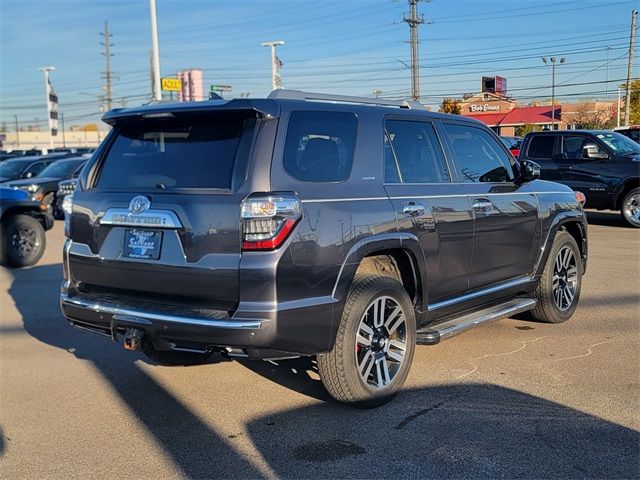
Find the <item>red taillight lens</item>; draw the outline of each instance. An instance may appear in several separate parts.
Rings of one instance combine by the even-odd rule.
[[[301,217],[301,208],[299,200],[295,194],[254,194],[243,201],[241,208],[242,232],[242,249],[246,251],[271,250],[279,248],[288,237]]]

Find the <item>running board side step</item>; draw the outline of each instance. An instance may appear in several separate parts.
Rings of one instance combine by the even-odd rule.
[[[501,304],[492,306],[488,308],[470,313],[457,318],[452,319],[439,324],[423,328],[417,331],[417,344],[426,345],[434,345],[443,340],[463,332],[483,323],[497,320],[530,310],[535,306],[536,301],[529,298],[517,298]]]

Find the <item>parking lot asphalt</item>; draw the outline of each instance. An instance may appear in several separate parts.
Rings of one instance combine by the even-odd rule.
[[[624,227],[618,214],[590,212],[590,258],[579,307],[573,319],[562,325],[550,325],[510,319],[485,325],[435,346],[418,346],[406,388],[393,402],[374,410],[357,410],[337,404],[324,392],[309,358],[277,362],[229,361],[216,354],[208,364],[194,367],[162,367],[103,338],[68,328],[58,309],[63,234],[60,222],[47,235],[48,248],[41,263],[27,270],[0,270],[0,477],[5,478],[348,478],[640,478],[640,231]]]

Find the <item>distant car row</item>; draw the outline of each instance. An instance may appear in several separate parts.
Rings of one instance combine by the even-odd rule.
[[[91,155],[90,153],[73,154],[57,152],[43,156],[25,156],[13,158],[0,162],[0,186],[27,192],[31,200],[35,201],[42,205],[44,209],[50,209],[57,220],[63,218],[61,207],[62,197],[71,191],[67,182],[59,197],[59,182],[66,181],[74,182],[76,178]]]

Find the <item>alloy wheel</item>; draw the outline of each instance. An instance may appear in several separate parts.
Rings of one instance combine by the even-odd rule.
[[[557,308],[563,311],[568,310],[571,306],[575,297],[578,281],[578,272],[577,261],[573,251],[570,247],[566,247],[561,248],[556,257],[554,265],[552,290],[554,302]]]
[[[623,206],[623,213],[626,219],[633,224],[640,227],[640,193],[636,193],[636,194],[629,196],[626,200]]]
[[[36,252],[40,245],[36,231],[27,227],[21,226],[15,230],[11,238],[11,244],[20,257],[27,258],[34,254],[35,250]]]
[[[400,305],[392,297],[383,296],[375,299],[367,308],[360,321],[357,333],[355,354],[357,367],[361,378],[368,387],[377,388],[383,388],[390,384],[398,373],[404,361],[407,344],[407,336],[406,317]]]

